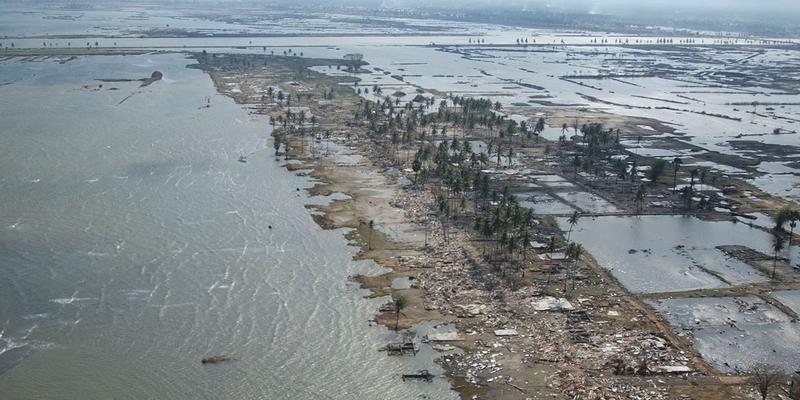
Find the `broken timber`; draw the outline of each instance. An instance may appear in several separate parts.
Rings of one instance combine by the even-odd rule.
[[[419,348],[414,342],[396,342],[387,344],[382,350],[386,351],[388,355],[394,356],[401,355],[410,354],[414,355],[418,352]]]
[[[418,370],[417,373],[409,374],[403,374],[402,377],[403,382],[407,379],[418,379],[423,380],[427,382],[431,382],[434,376],[427,370]]]

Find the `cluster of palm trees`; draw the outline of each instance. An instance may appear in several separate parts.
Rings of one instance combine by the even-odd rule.
[[[798,221],[800,221],[800,210],[789,207],[784,207],[779,209],[774,217],[775,227],[778,230],[784,230],[784,225],[788,224],[790,228],[790,238]]]
[[[489,161],[485,153],[475,154],[469,141],[442,140],[437,146],[423,145],[416,152],[412,166],[415,173],[415,183],[425,183],[429,177],[438,178],[439,186],[435,189],[438,213],[446,220],[456,216],[459,210],[464,210],[471,192],[474,212],[474,231],[494,246],[484,246],[484,252],[488,249],[492,250],[491,259],[497,259],[498,254],[503,259],[519,267],[517,261],[527,259],[533,234],[535,216],[532,210],[521,207],[516,198],[511,194],[508,186],[504,186],[502,193],[491,189],[489,176],[478,168]]]
[[[361,100],[353,118],[369,127],[369,135],[378,140],[390,139],[393,157],[398,153],[398,147],[425,138],[424,132],[429,129],[432,136],[445,138],[436,144],[424,143],[417,147],[410,164],[414,174],[414,185],[423,187],[433,177],[437,184],[434,188],[436,207],[446,229],[449,220],[468,211],[467,202],[471,198],[474,232],[490,245],[482,246],[489,259],[507,261],[519,271],[521,263],[527,260],[534,234],[535,216],[532,210],[521,207],[506,185],[500,193],[490,188],[490,176],[480,171],[489,161],[489,155],[496,154],[498,167],[502,157],[507,155],[509,163],[513,155],[512,138],[520,130],[529,138],[545,129],[545,118],[539,118],[532,124],[507,119],[497,111],[503,106],[487,99],[455,96],[441,101],[435,113],[426,112],[434,103],[429,99],[414,107],[410,102],[403,106],[388,96],[379,101]],[[465,134],[478,125],[498,134],[488,144],[488,152],[475,152],[470,141],[447,136],[447,132],[459,129]],[[596,146],[605,146],[618,139],[618,133],[590,123],[582,128],[592,155]],[[575,268],[582,251],[581,244],[569,243],[564,249]],[[576,214],[570,220],[570,232],[580,217]]]
[[[680,191],[680,198],[686,210],[691,210],[693,205],[692,203],[696,193],[694,187],[696,180],[703,184],[704,184],[707,178],[708,174],[705,169],[694,168],[689,171],[690,175],[690,183],[688,186],[684,186]],[[673,193],[676,192],[677,186],[677,176],[679,168],[682,164],[682,160],[678,157],[675,157],[672,162],[673,166]],[[699,201],[698,208],[702,209],[707,207],[710,203],[708,197],[702,196]]]
[[[287,148],[286,156],[288,160],[288,141],[283,137],[287,135],[299,135],[301,138],[310,133],[315,138],[318,134],[318,118],[314,115],[308,116],[305,110],[292,111],[291,106],[292,94],[286,94],[281,90],[276,90],[269,86],[265,94],[271,99],[277,98],[280,105],[286,100],[286,109],[276,117],[271,115],[269,118],[269,122],[273,129],[280,127],[282,131],[274,131],[274,146],[276,157],[279,153],[280,147],[282,143],[286,143]],[[325,97],[329,96],[332,91],[331,92],[325,91]],[[300,96],[295,94],[296,99],[300,101]],[[301,141],[301,152],[303,145]],[[315,150],[312,145],[312,152]],[[330,134],[329,130],[326,134]]]
[[[270,87],[267,88],[266,93],[266,97],[267,97],[272,101],[276,99],[276,96],[278,101],[281,105],[285,98],[288,102],[292,101],[290,96],[286,96],[282,90],[277,90],[277,93],[274,88],[270,86]],[[262,97],[262,101],[266,99]]]
[[[287,109],[284,114],[280,114],[277,118],[271,116],[269,121],[272,126],[280,125],[285,128],[304,130],[306,122],[309,122],[312,126],[316,126],[317,122],[317,117],[313,115],[309,119],[304,109],[294,113],[291,109]]]
[[[586,145],[585,151],[588,156],[593,156],[597,153],[599,149],[608,147],[611,144],[619,147],[620,133],[620,129],[604,129],[603,125],[599,123],[590,123],[588,124],[583,124],[580,129],[582,136],[582,140]]]
[[[495,111],[501,106],[486,99],[455,96],[440,101],[438,109],[435,113],[427,112],[436,102],[431,98],[416,102],[411,102],[401,105],[399,98],[393,100],[388,96],[379,101],[360,100],[360,104],[354,112],[354,119],[360,123],[364,123],[368,126],[370,135],[377,139],[390,139],[393,151],[392,157],[396,156],[397,151],[401,145],[406,145],[418,139],[425,139],[428,133],[432,136],[457,139],[456,131],[460,130],[463,138],[467,136],[474,128],[481,127],[498,134],[489,145],[497,151],[497,164],[500,165],[500,157],[507,154],[510,159],[513,153],[511,137],[521,130],[527,134],[527,139],[538,135],[544,128],[546,122],[541,117],[531,130],[527,122],[518,123]],[[471,156],[473,165],[476,161],[486,162],[482,159],[477,159],[481,154]],[[422,170],[421,161],[414,159],[420,171]],[[453,135],[447,136],[452,131]]]
[[[533,210],[521,207],[507,185],[503,186],[502,191],[492,190],[490,175],[480,170],[489,162],[490,155],[496,154],[498,167],[502,156],[507,156],[510,162],[513,155],[513,138],[520,130],[529,138],[545,129],[545,119],[539,118],[532,125],[526,121],[516,122],[497,112],[503,106],[486,99],[455,96],[440,101],[438,111],[430,112],[436,101],[428,98],[416,105],[412,101],[401,105],[399,101],[388,96],[378,101],[362,100],[352,114],[356,124],[368,127],[368,133],[376,142],[386,144],[384,150],[390,150],[394,161],[403,145],[407,154],[413,154],[411,167],[415,174],[414,184],[423,186],[432,178],[436,178],[432,187],[445,230],[449,221],[472,212],[474,232],[485,241],[484,252],[493,261],[499,260],[519,271],[528,258],[535,232],[536,222]],[[490,131],[497,131],[497,136],[489,142],[488,152],[476,152],[469,140],[447,136],[448,131],[460,130],[463,134],[476,127],[482,127]],[[595,146],[605,146],[615,138],[613,131],[602,129],[599,125],[591,124],[582,128],[590,149],[588,154],[595,156]],[[278,123],[290,133],[297,132],[296,123],[302,130],[307,118],[304,111],[295,112],[288,108],[284,113],[271,120],[274,127]],[[569,221],[570,225],[565,252],[572,265],[571,270],[575,270],[582,251],[582,245],[568,241],[579,217],[577,213]],[[442,139],[436,145],[424,141],[412,152],[407,146],[424,137],[426,131]],[[268,89],[266,94],[271,97],[277,95],[282,102],[281,93]],[[556,250],[554,238],[550,246],[551,252]],[[282,141],[279,137],[276,141],[276,152]],[[379,88],[372,87],[373,93],[379,92]],[[284,95],[288,102],[291,97]]]
[[[583,143],[581,151],[575,153],[570,163],[573,168],[574,177],[577,178],[578,169],[582,169],[587,172],[594,171],[596,176],[599,176],[601,169],[599,163],[601,150],[606,150],[611,147],[618,148],[620,134],[619,130],[608,129],[604,129],[602,124],[597,123],[583,124],[580,129],[582,136],[574,136],[578,143]],[[617,159],[612,159],[615,161],[609,161],[620,179],[625,179],[628,174],[627,164]],[[562,131],[566,129],[566,124],[562,127]],[[612,160],[609,156],[608,160]]]
[[[373,137],[386,137],[391,138],[393,145],[406,144],[418,139],[424,139],[426,135],[456,138],[459,130],[462,137],[466,137],[477,128],[485,128],[497,142],[492,144],[497,148],[498,164],[501,150],[506,153],[511,151],[511,138],[521,132],[528,140],[539,135],[545,128],[545,119],[540,117],[532,127],[526,121],[518,122],[507,118],[503,114],[496,112],[503,106],[499,103],[492,103],[489,99],[454,96],[441,100],[437,112],[433,113],[428,112],[434,105],[436,101],[432,98],[401,104],[399,97],[393,100],[388,95],[379,102],[361,100],[360,106],[354,113],[355,120],[365,120]],[[380,92],[377,86],[372,88],[374,95]]]
[[[415,110],[412,102],[407,103],[404,107],[400,107],[400,98],[393,100],[387,95],[377,107],[371,102],[364,102],[365,111],[373,111],[374,118],[380,118],[385,117],[397,119],[398,115],[404,119],[415,119],[421,127],[426,128],[431,127],[431,135],[436,135],[447,136],[447,127],[451,126],[451,132],[454,128],[461,127],[463,135],[477,126],[485,126],[491,130],[495,127],[503,124],[504,117],[494,113],[490,112],[492,103],[485,99],[462,98],[457,96],[452,98],[452,107],[448,107],[448,100],[441,100],[437,113],[431,113],[425,112],[434,105],[435,101],[431,97],[420,103]],[[423,134],[427,130],[423,128]],[[402,124],[398,124],[401,129]]]
[[[509,194],[506,185],[498,206],[492,210],[488,210],[485,214],[476,216],[473,229],[485,239],[491,241],[496,245],[492,248],[494,255],[501,254],[509,261],[513,263],[515,254],[519,255],[526,260],[533,236],[532,229],[534,225],[534,215],[532,210],[521,207],[514,196]]]
[[[438,146],[422,145],[416,153],[412,164],[412,168],[416,174],[423,177],[422,184],[432,175],[440,179],[441,187],[445,189],[444,193],[439,196],[448,200],[443,203],[439,210],[449,216],[453,208],[450,204],[455,197],[462,210],[465,206],[466,200],[465,193],[471,190],[475,191],[473,199],[477,208],[479,199],[485,199],[488,194],[489,177],[480,171],[479,167],[489,162],[486,154],[473,152],[470,141],[454,139],[452,141],[444,140],[440,142]]]
[[[579,171],[583,171],[588,174],[589,184],[614,179],[614,183],[625,182],[630,182],[630,192],[635,193],[634,202],[640,212],[643,207],[646,191],[644,184],[634,185],[638,176],[639,158],[634,156],[632,162],[626,160],[627,156],[620,142],[621,133],[619,129],[606,129],[599,123],[578,124],[577,119],[570,127],[567,123],[562,124],[562,135],[559,140],[559,153],[562,158],[562,163],[568,163],[573,173],[573,179],[577,179]],[[654,186],[666,169],[667,162],[656,158],[648,170],[646,177]],[[566,134],[571,127],[576,134],[569,140],[576,146],[576,151],[566,152],[561,150],[568,142]]]
[[[574,179],[578,178],[579,170],[594,175],[593,181],[614,177],[617,181],[628,181],[632,184],[636,182],[639,163],[639,156],[634,156],[632,162],[628,162],[624,149],[620,144],[621,132],[617,129],[605,129],[602,124],[594,123],[579,125],[577,119],[570,127],[565,122],[562,126],[562,134],[572,128],[576,133],[571,139],[578,149],[571,152],[564,152],[560,149],[569,142],[564,134],[559,141],[559,153],[564,164],[568,164],[573,172]],[[713,184],[718,177],[704,169],[698,168],[689,169],[690,183],[678,190],[678,175],[683,163],[681,157],[675,157],[671,162],[661,159],[653,159],[645,175],[651,186],[656,186],[671,164],[673,174],[672,191],[677,194],[685,210],[689,211],[694,208],[705,209],[709,207],[712,199],[707,196],[700,196],[699,202],[693,203],[698,194],[695,188],[696,183],[704,184],[710,179]],[[646,194],[646,187],[642,184],[630,186],[630,192],[635,195],[633,200],[640,212],[642,208]],[[587,179],[592,178],[587,174]]]

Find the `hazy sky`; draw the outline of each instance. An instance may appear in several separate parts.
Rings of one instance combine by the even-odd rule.
[[[758,14],[800,14],[800,0],[198,0],[202,3],[216,2],[227,3],[261,3],[268,5],[272,3],[322,5],[368,5],[401,8],[413,7],[418,8],[435,8],[439,7],[472,9],[487,7],[497,8],[534,9],[548,8],[553,10],[595,13],[633,13],[641,11],[667,11],[673,13],[713,12],[732,13],[752,12]],[[39,3],[72,3],[76,4],[107,3],[115,0],[15,0],[17,1]],[[191,2],[196,0],[148,0],[154,2]],[[0,0],[0,4],[16,2],[14,0]],[[121,1],[136,2],[130,0]]]
[[[531,8],[544,7],[602,12],[638,9],[668,9],[680,12],[703,11],[741,11],[800,12],[800,0],[644,0],[507,0],[499,2],[495,0],[440,0],[436,1],[414,0],[375,0],[386,5],[398,4],[416,4],[434,6],[438,4],[452,6],[474,7],[480,5],[510,6],[523,8],[527,5]]]
[[[607,9],[632,8],[637,9],[655,8],[662,9],[671,9],[679,11],[704,10],[712,10],[727,11],[732,10],[755,11],[768,10],[772,11],[791,10],[796,11],[800,10],[800,1],[795,0],[680,0],[549,0],[538,3],[549,3],[555,5],[579,6],[584,8]]]

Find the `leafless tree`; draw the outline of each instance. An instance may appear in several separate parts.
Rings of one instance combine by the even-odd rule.
[[[774,365],[766,364],[755,364],[750,370],[751,377],[750,380],[750,385],[760,393],[762,400],[767,400],[769,393],[772,389],[777,389],[786,382],[786,376],[783,370]]]

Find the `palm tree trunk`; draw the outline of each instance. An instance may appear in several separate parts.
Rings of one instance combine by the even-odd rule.
[[[674,172],[674,177],[673,190],[673,194],[676,190],[677,184],[677,169],[675,169]]]
[[[576,271],[578,259],[579,256],[577,256],[574,262],[573,267],[573,274],[571,275],[572,279],[571,278],[572,284],[572,289],[574,292],[575,288],[575,277],[574,272]]]
[[[774,280],[776,275],[776,267],[778,255],[778,254],[776,251],[773,261],[773,267],[771,279]]]

